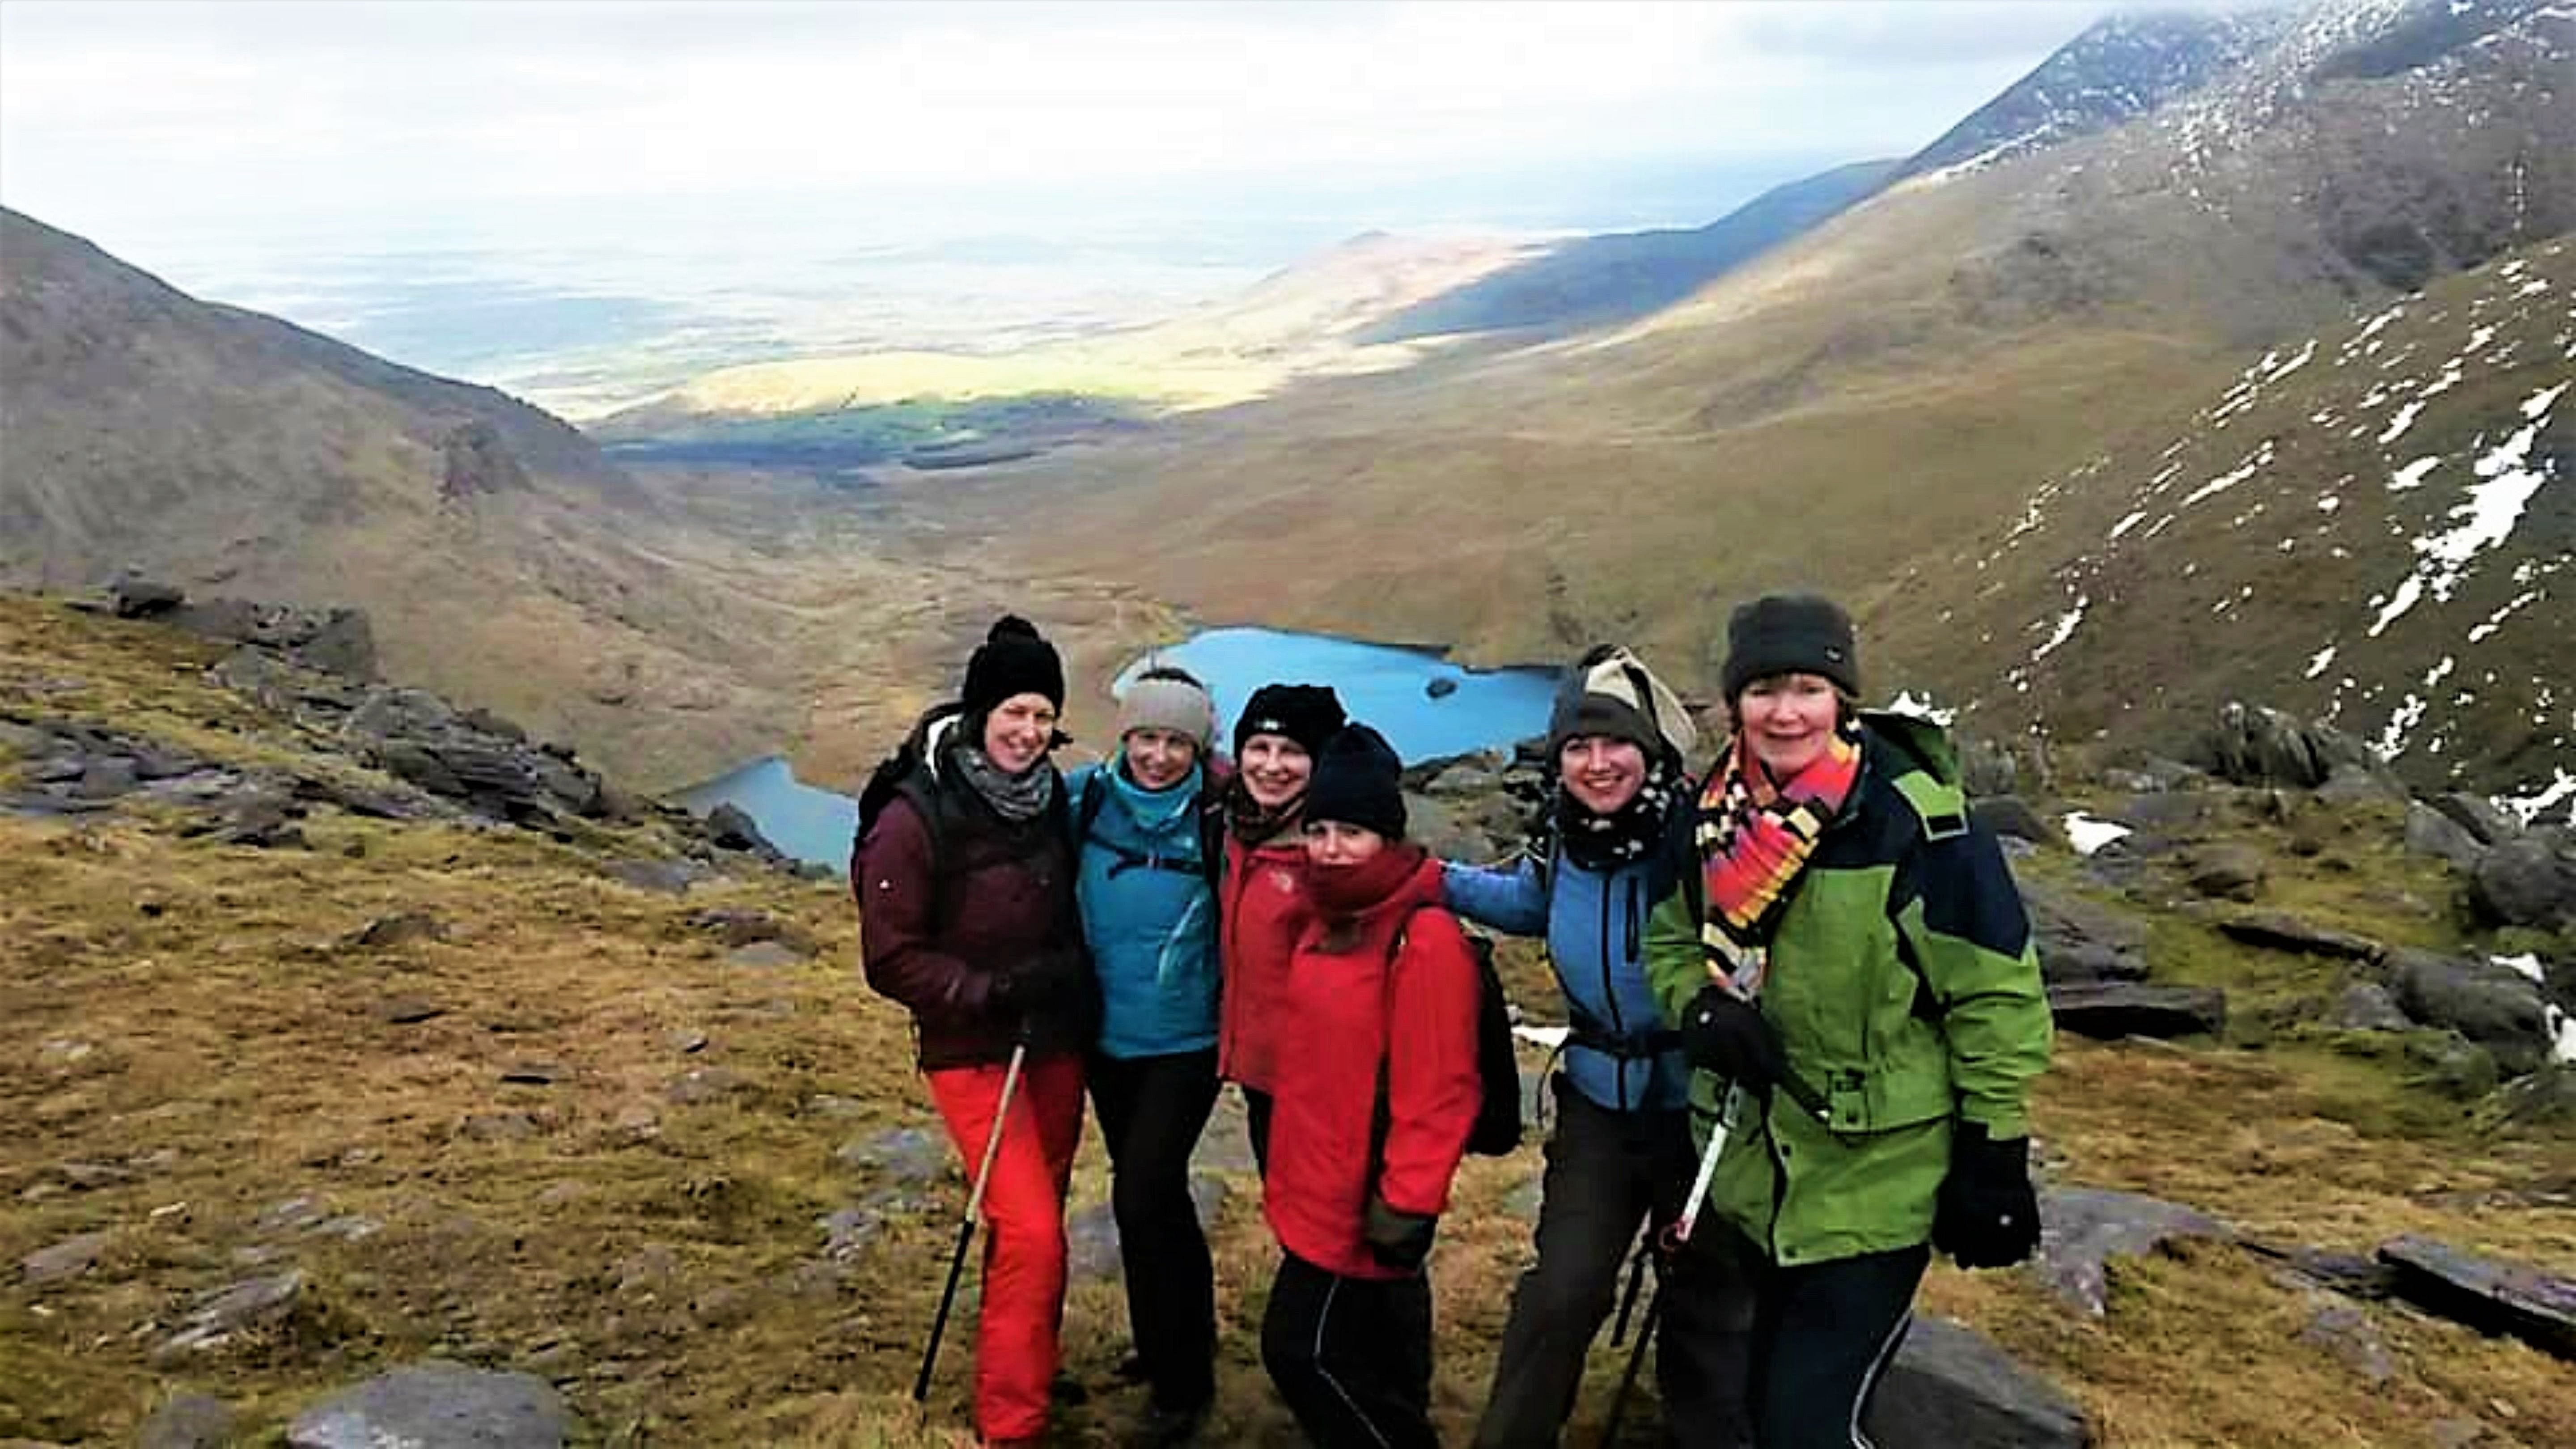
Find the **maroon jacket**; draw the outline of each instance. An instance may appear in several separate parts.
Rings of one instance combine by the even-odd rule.
[[[1071,967],[1089,982],[1073,888],[1073,859],[1059,781],[1057,805],[1027,823],[1006,822],[963,782],[925,767],[908,789],[883,810],[852,857],[852,886],[862,914],[862,958],[870,987],[910,1008],[915,1018],[919,1063],[923,1070],[1005,1061],[1020,1035],[1021,1020],[991,1003],[994,981],[1050,955],[1072,955]],[[1097,1010],[1095,1005],[1026,1023],[1032,1054],[1087,1048]],[[925,801],[939,812],[937,862],[920,807]]]

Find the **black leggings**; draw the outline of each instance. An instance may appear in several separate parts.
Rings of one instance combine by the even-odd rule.
[[[1138,1357],[1158,1406],[1194,1410],[1212,1398],[1215,1319],[1212,1262],[1189,1188],[1190,1158],[1211,1113],[1218,1090],[1215,1050],[1126,1059],[1094,1055],[1088,1066],[1088,1082],[1113,1170],[1112,1198],[1132,1331]]]
[[[1310,1443],[1318,1449],[1437,1449],[1438,1439],[1428,1417],[1432,1360],[1432,1302],[1427,1278],[1421,1274],[1390,1280],[1345,1277],[1288,1254],[1273,1284],[1262,1328],[1263,1363]]]

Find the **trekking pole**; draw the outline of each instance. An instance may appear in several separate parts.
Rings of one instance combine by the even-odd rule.
[[[1022,1073],[1027,1048],[1024,1042],[1014,1045],[995,1110],[994,1120],[970,1196],[912,1396],[916,1405],[926,1402],[945,1325],[951,1312],[990,1176],[1003,1138],[1008,1112]]]
[[[1648,1342],[1652,1339],[1661,1309],[1662,1278],[1657,1272],[1655,1291],[1648,1301],[1647,1308],[1611,1404],[1602,1440],[1605,1446],[1615,1444],[1618,1427],[1623,1418],[1625,1406],[1636,1382]],[[1612,1343],[1615,1348],[1625,1337],[1633,1310],[1656,1245],[1656,1234],[1650,1229],[1641,1240],[1632,1264],[1631,1274],[1614,1322]]]

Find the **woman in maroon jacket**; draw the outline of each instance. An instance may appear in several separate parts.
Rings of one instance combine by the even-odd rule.
[[[1441,902],[1441,863],[1407,841],[1397,758],[1376,731],[1354,724],[1333,737],[1316,762],[1305,811],[1310,917],[1296,944],[1283,1011],[1266,1196],[1267,1216],[1285,1251],[1263,1324],[1263,1361],[1308,1438],[1318,1446],[1430,1446],[1431,1295],[1423,1266],[1481,1101],[1476,1034],[1480,979],[1463,934]]]
[[[1076,914],[1072,854],[1063,786],[1051,762],[1065,686],[1057,653],[1025,620],[1006,616],[971,657],[958,708],[933,712],[918,732],[921,762],[869,827],[853,859],[853,883],[862,911],[862,954],[870,985],[913,1011],[920,1067],[968,1173],[975,1172],[992,1131],[1009,1055],[1022,1043],[1028,1050],[985,1193],[984,1286],[977,1333],[975,1411],[979,1434],[987,1445],[1036,1444],[1045,1431],[1051,1381],[1057,1369],[1066,1278],[1065,1199],[1082,1123],[1083,1054],[1096,1027],[1097,1001]]]

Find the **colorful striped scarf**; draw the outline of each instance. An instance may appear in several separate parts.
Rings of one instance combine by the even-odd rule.
[[[1789,889],[1829,823],[1838,816],[1857,781],[1862,760],[1859,722],[1847,718],[1837,729],[1823,752],[1788,781],[1777,783],[1756,759],[1740,730],[1700,793],[1695,837],[1701,858],[1705,908],[1702,932],[1712,974],[1723,984],[1747,996],[1760,990],[1765,946],[1787,901]]]

